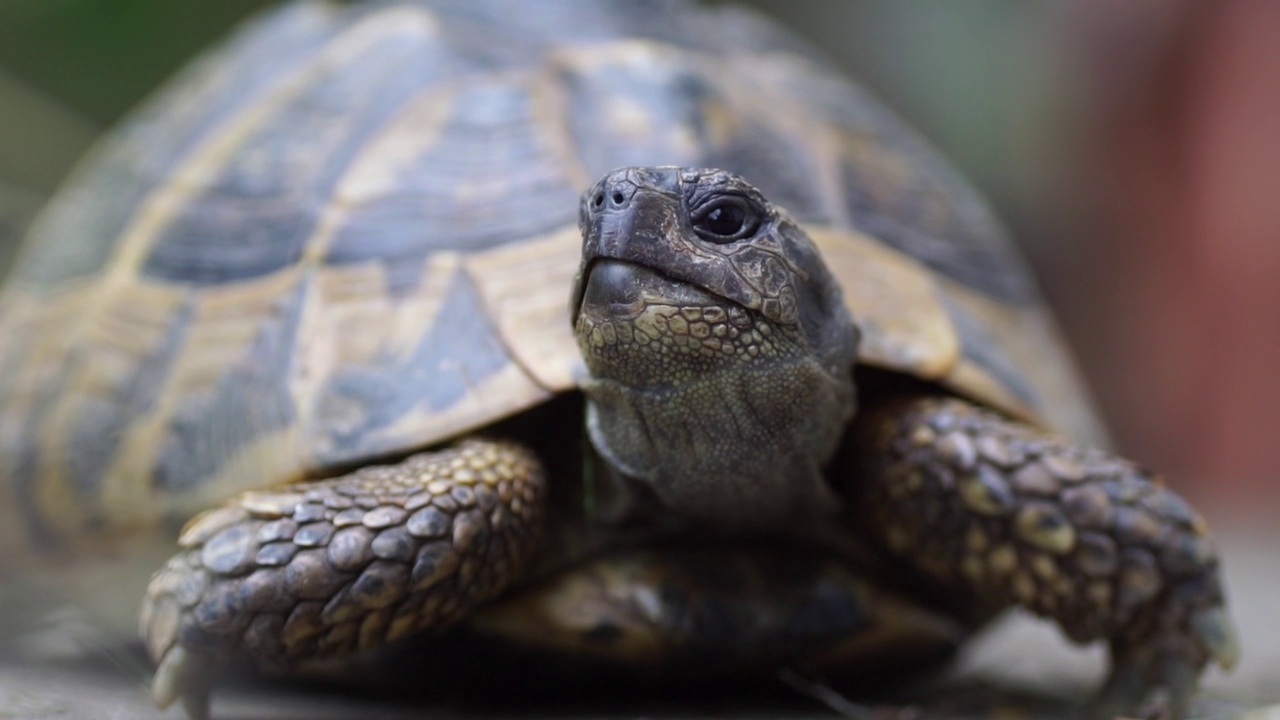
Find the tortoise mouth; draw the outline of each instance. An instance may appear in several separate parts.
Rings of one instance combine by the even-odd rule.
[[[724,298],[716,296],[693,284],[672,278],[653,268],[627,261],[608,258],[597,258],[588,265],[575,307],[575,315],[601,320],[627,320],[636,318],[652,305],[662,305],[680,307],[697,307],[737,305]]]
[[[754,360],[763,350],[750,344],[764,345],[763,337],[750,331],[758,318],[740,305],[688,282],[672,278],[651,267],[614,259],[599,259],[589,264],[580,290],[573,330],[588,371],[595,381],[612,381],[632,390],[647,389],[669,390],[673,383],[707,377]]]

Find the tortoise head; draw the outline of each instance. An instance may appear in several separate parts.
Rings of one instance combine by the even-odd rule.
[[[859,334],[844,305],[841,290],[811,240],[790,217],[739,176],[719,170],[661,167],[620,169],[610,173],[583,195],[579,217],[585,243],[571,305],[576,336],[591,376],[581,384],[589,399],[588,429],[599,453],[624,475],[647,482],[665,504],[685,513],[738,524],[776,521],[833,502],[819,472],[833,452],[853,411],[852,373]]]

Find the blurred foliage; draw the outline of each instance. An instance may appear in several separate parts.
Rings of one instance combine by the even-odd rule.
[[[0,182],[0,272],[7,268],[7,260],[12,249],[16,249],[23,232],[42,204],[43,195]]]
[[[265,0],[5,0],[0,3],[0,66],[30,86],[36,87],[69,111],[99,126],[109,125],[198,50],[225,34],[226,30],[253,10],[272,4]]]

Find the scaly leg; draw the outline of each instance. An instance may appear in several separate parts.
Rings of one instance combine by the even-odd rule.
[[[927,398],[885,404],[859,418],[856,448],[860,464],[847,489],[856,513],[891,553],[942,582],[962,585],[996,606],[1016,604],[1055,621],[1077,643],[1105,638],[1110,646],[1113,669],[1097,703],[1100,713],[1132,711],[1155,690],[1163,690],[1173,713],[1182,714],[1202,670],[1211,658],[1226,669],[1235,664],[1238,649],[1219,577],[1217,559],[1205,522],[1159,479],[1131,463],[1101,451],[1085,449],[957,399]]]
[[[545,483],[540,465],[530,452],[510,443],[470,440],[444,451],[416,455],[397,465],[366,468],[334,479],[245,493],[222,507],[202,514],[187,525],[179,541],[182,550],[151,578],[142,613],[141,632],[157,670],[152,687],[154,701],[163,708],[180,698],[192,718],[206,717],[211,679],[221,664],[245,657],[264,670],[285,671],[391,642],[417,631],[446,627],[501,591],[520,574],[532,551],[542,511]]]

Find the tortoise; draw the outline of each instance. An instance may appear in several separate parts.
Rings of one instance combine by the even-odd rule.
[[[0,406],[5,556],[49,579],[58,560],[83,583],[87,567],[105,568],[142,602],[141,636],[156,666],[153,698],[204,717],[215,670],[235,660],[276,672],[300,672],[451,626],[573,658],[655,669],[697,667],[711,674],[790,663],[835,670],[942,657],[1003,608],[1017,605],[1055,621],[1073,641],[1106,640],[1113,666],[1098,707],[1129,710],[1157,691],[1179,712],[1210,659],[1229,668],[1237,651],[1206,523],[1153,474],[1112,454],[1033,279],[988,208],[929,148],[869,96],[777,26],[744,10],[669,2],[378,2],[339,7],[303,0],[265,14],[182,74],[94,151],[35,225],[3,296]],[[127,580],[155,551],[170,556],[148,582]]]

